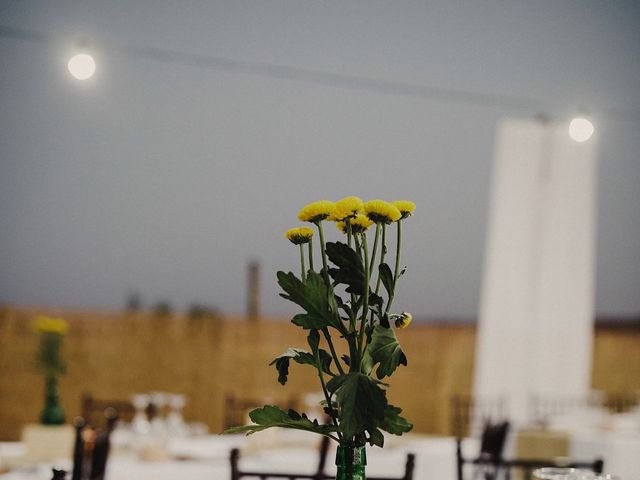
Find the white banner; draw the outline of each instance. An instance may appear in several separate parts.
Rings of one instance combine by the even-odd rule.
[[[533,120],[505,119],[498,125],[493,169],[488,228],[476,350],[474,394],[480,398],[504,396],[509,416],[515,423],[520,424],[530,419],[530,402],[533,395],[575,398],[588,395],[590,384],[594,307],[596,184],[596,136],[585,142],[577,143],[568,136],[568,125]]]

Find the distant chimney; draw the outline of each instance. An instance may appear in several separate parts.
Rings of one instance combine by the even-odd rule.
[[[260,288],[259,281],[260,265],[258,261],[254,260],[249,263],[248,270],[248,286],[247,309],[247,316],[250,321],[257,321],[259,317],[259,300]]]

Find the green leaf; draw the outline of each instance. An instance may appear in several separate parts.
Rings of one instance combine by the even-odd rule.
[[[307,314],[296,314],[291,321],[292,323],[301,327],[304,329],[314,329],[323,328],[326,323],[323,319],[318,319]]]
[[[280,271],[277,274],[278,282],[281,287],[286,293],[280,295],[302,307],[307,313],[296,315],[291,322],[306,329],[323,328],[333,324],[334,313],[329,309],[328,294],[328,288],[323,279],[317,272],[309,271],[306,282],[302,282],[291,272],[287,273]]]
[[[392,374],[399,365],[407,365],[407,359],[392,329],[377,325],[373,330],[370,343],[366,347],[363,357],[363,367],[367,367],[369,373],[375,364],[379,364],[376,373],[377,378],[381,379]]]
[[[368,443],[369,442],[371,446],[375,445],[378,446],[382,448],[384,445],[384,435],[379,429],[375,428],[369,431]]]
[[[383,298],[378,295],[372,292],[370,292],[369,297],[369,304],[370,308],[372,307],[376,307],[381,308],[383,303]]]
[[[365,281],[364,266],[360,257],[352,248],[345,244],[340,242],[328,242],[326,245],[326,252],[329,260],[339,268],[330,268],[329,273],[336,283],[348,285],[346,292],[361,295],[365,292]]]
[[[350,357],[348,355],[344,354],[341,357],[341,358],[344,362],[347,367],[349,367],[351,363]]]
[[[297,363],[302,365],[306,364],[317,368],[315,356],[313,354],[297,348],[289,348],[285,353],[275,358],[269,365],[275,365],[279,373],[278,381],[283,385],[287,383],[288,376],[289,365],[291,358]],[[325,350],[321,349],[318,351],[322,370],[333,377],[334,373],[330,369],[330,365],[332,361],[331,357]]]
[[[384,420],[379,427],[391,434],[398,435],[408,432],[413,428],[412,424],[404,418],[399,415],[402,411],[401,408],[391,405],[387,405],[384,416]]]
[[[275,406],[268,405],[263,407],[252,410],[249,415],[254,424],[227,429],[224,433],[246,433],[247,435],[273,427],[281,427],[308,431],[327,436],[338,430],[334,425],[320,425],[317,420],[310,421],[305,414],[301,415],[293,410],[286,412]]]
[[[355,313],[352,309],[350,304],[346,303],[344,303],[342,299],[339,296],[335,295],[336,305],[337,303],[338,307],[344,311],[348,318],[348,319],[355,318]]]
[[[312,352],[314,352],[318,349],[320,340],[320,337],[318,331],[314,329],[315,330],[311,330],[307,338],[308,343],[312,350]]]
[[[339,406],[340,429],[346,437],[351,437],[365,432],[374,430],[384,419],[387,402],[385,393],[376,381],[368,376],[361,373],[353,372],[333,378],[326,387],[335,392],[337,402]]]
[[[391,296],[394,290],[394,284],[393,275],[390,268],[388,264],[384,263],[379,265],[379,276],[383,285],[389,296]]]
[[[338,375],[333,378],[328,382],[327,382],[326,386],[329,392],[334,393],[342,386],[349,376],[345,374],[343,375]]]

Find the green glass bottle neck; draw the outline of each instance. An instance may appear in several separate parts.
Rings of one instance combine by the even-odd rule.
[[[336,459],[337,473],[336,480],[365,480],[366,452],[364,447],[352,447],[338,446],[336,454]]]

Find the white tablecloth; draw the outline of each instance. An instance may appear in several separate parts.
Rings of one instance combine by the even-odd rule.
[[[116,451],[110,456],[107,468],[107,480],[173,480],[180,478],[191,480],[224,480],[230,478],[229,454],[231,447],[242,445],[241,468],[255,470],[270,470],[279,472],[314,473],[318,460],[318,449],[303,442],[302,446],[280,445],[275,448],[258,448],[244,437],[211,435],[204,437],[176,440],[169,444],[169,450],[173,455],[190,460],[169,459],[157,461],[141,461],[134,455]],[[416,454],[415,480],[455,480],[455,440],[450,437],[436,437],[416,435],[407,435],[403,437],[393,437],[384,449],[367,448],[367,474],[372,475],[389,475],[398,476],[403,472],[407,453]],[[0,476],[0,480],[49,480],[51,476],[51,465],[26,466]],[[328,459],[326,472],[335,473],[334,454],[331,450]],[[4,444],[5,451],[20,452],[20,444]],[[62,468],[70,468],[70,461],[57,462]],[[0,456],[3,447],[0,443]]]
[[[628,435],[611,432],[592,432],[584,431],[571,433],[570,449],[572,457],[581,459],[599,457],[603,459],[605,472],[619,476],[623,480],[640,480],[640,435]]]

